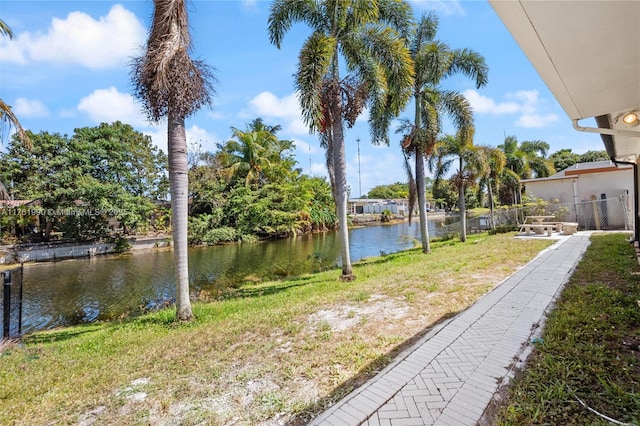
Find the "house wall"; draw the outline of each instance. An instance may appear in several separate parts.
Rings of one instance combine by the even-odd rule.
[[[557,202],[569,205],[569,215],[567,219],[582,224],[586,221],[594,221],[593,216],[598,215],[602,228],[623,228],[631,222],[629,212],[632,208],[633,192],[633,170],[629,168],[597,173],[583,173],[559,179],[553,179],[525,182],[526,193],[549,202]],[[591,207],[592,195],[599,201],[604,193],[608,201],[599,203],[597,212]],[[626,210],[622,205],[619,198],[620,194],[628,194]],[[580,209],[590,209],[594,211],[585,212]]]

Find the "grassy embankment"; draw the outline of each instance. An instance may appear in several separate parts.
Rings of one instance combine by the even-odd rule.
[[[611,235],[595,235],[582,261],[576,269],[546,324],[542,337],[522,375],[515,380],[506,404],[498,415],[497,425],[529,425],[533,424],[572,425],[606,425],[615,424],[602,416],[627,424],[640,425],[640,303],[640,269],[633,249],[626,240],[628,235],[615,234]],[[590,411],[585,405],[602,415]]]
[[[549,240],[527,241],[513,238],[514,233],[491,236],[473,234],[465,244],[454,241],[434,243],[431,256],[415,250],[365,260],[353,265],[357,280],[348,284],[338,281],[339,269],[281,281],[245,286],[222,299],[193,305],[197,320],[188,324],[173,322],[173,311],[167,310],[130,320],[58,329],[26,336],[23,345],[10,345],[0,348],[0,424],[36,425],[53,424],[258,424],[277,420],[301,424],[372,375],[437,322],[463,310],[550,244]]]

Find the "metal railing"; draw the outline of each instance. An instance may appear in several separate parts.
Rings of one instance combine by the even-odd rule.
[[[3,283],[3,288],[0,306],[2,307],[3,329],[2,339],[7,339],[21,336],[22,326],[22,299],[23,295],[22,276],[23,268],[19,267],[8,270],[2,271]]]

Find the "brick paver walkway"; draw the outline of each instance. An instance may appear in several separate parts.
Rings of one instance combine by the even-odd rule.
[[[540,332],[539,326],[544,320],[552,303],[583,254],[589,242],[590,233],[581,232],[569,237],[564,237],[510,277],[464,312],[432,330],[375,377],[316,418],[309,424],[327,426],[370,425],[474,425],[478,423],[503,379],[507,376],[524,351],[530,349],[530,340]]]

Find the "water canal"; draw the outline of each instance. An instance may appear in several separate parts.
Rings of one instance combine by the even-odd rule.
[[[60,326],[112,319],[134,314],[172,300],[174,296],[174,275],[172,251],[168,248],[148,251],[102,256],[91,258],[32,264],[25,264],[23,287],[23,333]],[[338,233],[330,232],[259,243],[189,248],[189,266],[192,295],[203,290],[214,293],[229,286],[238,285],[246,282],[289,277],[320,270],[340,263]],[[418,223],[405,223],[350,229],[350,244],[352,261],[411,248],[419,237]],[[430,235],[435,236],[439,227],[437,222],[430,221]]]

